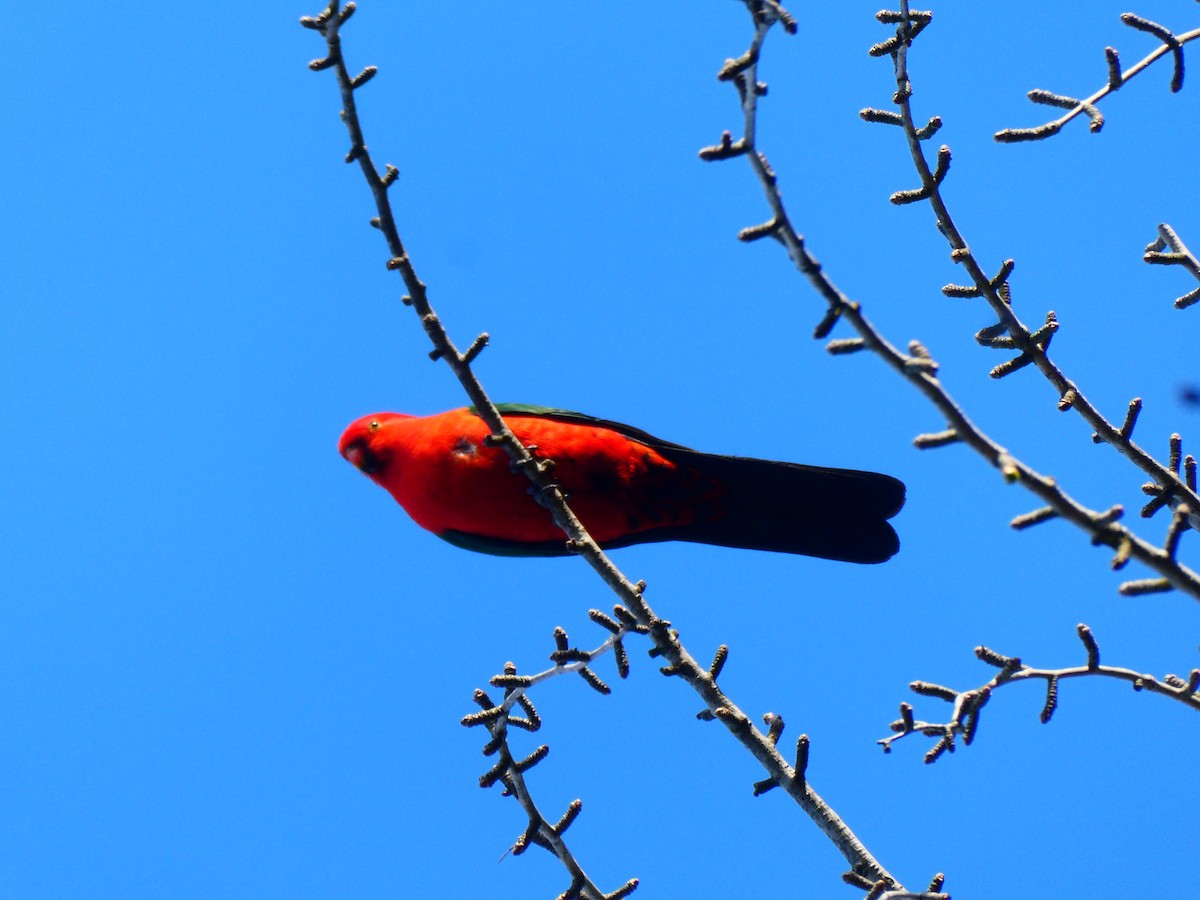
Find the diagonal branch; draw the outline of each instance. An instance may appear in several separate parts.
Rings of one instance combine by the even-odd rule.
[[[367,149],[353,93],[369,81],[376,69],[371,66],[358,76],[351,77],[341,51],[340,28],[357,7],[353,2],[339,9],[339,0],[334,0],[321,16],[302,19],[302,24],[320,32],[326,40],[329,55],[308,65],[315,71],[334,67],[343,103],[342,116],[352,143],[344,161],[358,162],[375,201],[377,213],[371,224],[382,232],[390,252],[387,268],[399,272],[409,293],[401,299],[416,312],[434,348],[430,358],[444,360],[460,382],[477,411],[490,429],[495,443],[506,451],[514,468],[525,473],[533,485],[537,501],[548,509],[568,538],[571,548],[585,557],[624,599],[636,605],[639,598],[632,584],[612,565],[565,502],[564,494],[549,476],[552,466],[537,458],[513,435],[470,367],[472,362],[487,341],[482,335],[464,354],[454,344],[429,301],[424,283],[420,280],[400,238],[388,196],[389,187],[394,183],[399,170],[389,165],[381,177]]]
[[[1161,679],[1132,669],[1101,664],[1098,646],[1088,626],[1079,624],[1076,631],[1088,655],[1084,665],[1053,669],[1028,667],[1017,657],[1007,657],[981,645],[974,650],[977,658],[1001,670],[991,679],[977,688],[962,692],[925,682],[913,682],[909,687],[916,693],[941,699],[953,704],[953,712],[949,721],[937,723],[914,719],[912,705],[903,702],[900,707],[901,718],[890,724],[893,735],[876,741],[889,753],[894,742],[917,733],[939,739],[925,755],[926,764],[933,763],[947,751],[953,752],[957,735],[962,735],[964,745],[972,743],[981,710],[997,689],[1006,685],[1033,680],[1043,680],[1046,687],[1046,699],[1040,714],[1042,724],[1048,723],[1057,708],[1060,682],[1075,678],[1088,677],[1112,678],[1130,683],[1136,691],[1145,691],[1168,697],[1200,712],[1200,669],[1193,669],[1187,679],[1170,674]]]
[[[413,307],[434,347],[430,358],[445,360],[462,385],[482,419],[488,424],[494,440],[509,456],[513,466],[532,482],[535,496],[563,530],[572,549],[584,556],[625,602],[649,620],[654,615],[641,601],[640,592],[608,559],[566,503],[563,493],[549,477],[553,465],[535,458],[507,426],[471,368],[471,363],[486,342],[483,335],[463,354],[453,343],[428,299],[425,285],[419,278],[399,236],[387,191],[394,182],[398,171],[390,165],[381,177],[366,147],[353,93],[372,78],[376,69],[370,67],[358,76],[350,77],[341,49],[340,28],[353,14],[357,6],[351,2],[340,8],[339,0],[334,0],[319,16],[302,18],[301,24],[322,34],[326,41],[328,56],[309,64],[314,71],[334,68],[343,103],[342,116],[352,143],[344,161],[358,162],[376,203],[377,216],[371,223],[383,233],[391,255],[387,267],[400,273],[408,292],[403,303]],[[547,824],[532,800],[521,773],[545,755],[543,750],[520,762],[513,759],[504,740],[508,716],[503,715],[497,725],[503,750],[500,764],[493,770],[530,816],[529,840],[535,833],[571,873],[573,894],[588,900],[604,900],[605,896],[588,878],[558,833]],[[636,880],[621,889],[636,887]]]
[[[1068,97],[1040,89],[1030,90],[1028,98],[1035,103],[1067,109],[1067,113],[1056,119],[1032,128],[1004,129],[995,133],[994,138],[997,142],[1010,143],[1045,139],[1056,134],[1069,122],[1080,115],[1085,115],[1090,119],[1089,131],[1097,134],[1104,126],[1104,119],[1096,104],[1167,54],[1171,54],[1174,65],[1171,87],[1173,93],[1182,89],[1184,68],[1182,46],[1200,37],[1200,28],[1176,35],[1165,27],[1131,13],[1120,16],[1123,23],[1137,30],[1151,34],[1163,41],[1157,48],[1128,70],[1122,70],[1117,50],[1109,46],[1105,50],[1108,73],[1108,82],[1084,100]]]

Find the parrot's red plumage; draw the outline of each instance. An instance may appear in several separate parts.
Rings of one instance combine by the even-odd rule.
[[[503,403],[499,408],[512,431],[525,445],[537,445],[536,456],[555,460],[553,476],[566,493],[573,510],[601,546],[609,548],[644,542],[678,540],[786,552],[860,563],[880,563],[895,554],[899,541],[888,521],[904,504],[904,484],[882,474],[702,453],[661,440],[635,428],[563,410]],[[471,408],[423,417],[386,412],[364,417],[348,426],[339,443],[340,454],[392,494],[418,524],[453,543],[479,551],[505,555],[566,555],[566,537],[530,494],[528,480],[511,470],[506,452],[485,442],[490,430]]]

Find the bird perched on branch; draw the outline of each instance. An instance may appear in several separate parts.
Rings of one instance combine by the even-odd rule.
[[[515,436],[540,458],[554,460],[552,476],[591,535],[605,549],[646,542],[676,540],[783,552],[858,563],[879,563],[896,554],[899,539],[887,520],[898,512],[906,499],[904,483],[882,474],[704,453],[665,441],[632,427],[570,411],[518,404],[497,406]],[[527,479],[512,470],[505,450],[488,442],[489,428],[471,407],[424,417],[384,412],[360,418],[348,427],[339,441],[340,454],[390,493],[420,526],[456,545],[495,555],[550,556],[569,554],[564,534],[531,496]]]

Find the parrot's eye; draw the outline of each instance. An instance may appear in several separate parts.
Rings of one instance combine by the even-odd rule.
[[[372,420],[368,425],[368,431],[374,432],[378,430],[380,426],[379,420]]]

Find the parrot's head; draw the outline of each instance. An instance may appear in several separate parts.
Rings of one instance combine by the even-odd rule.
[[[389,437],[396,423],[413,418],[405,414],[386,412],[365,416],[352,423],[341,436],[338,447],[341,455],[354,466],[377,482],[384,478],[391,459],[393,443]]]

